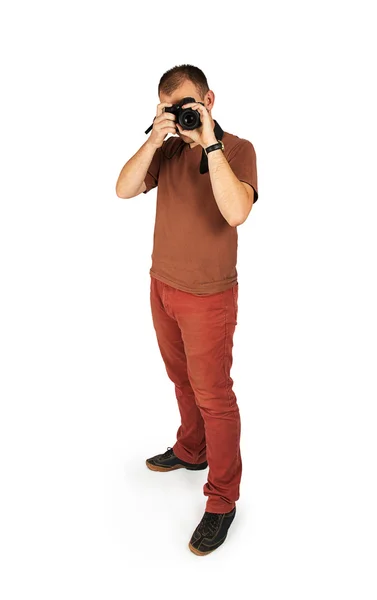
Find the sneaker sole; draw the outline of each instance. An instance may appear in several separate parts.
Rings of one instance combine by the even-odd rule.
[[[200,556],[204,556],[209,554],[216,550],[209,550],[211,551],[202,552],[198,550],[191,545],[191,543],[190,542],[188,546],[192,553],[193,552],[195,555]]]
[[[172,467],[160,467],[152,464],[147,461],[146,462],[146,466],[151,470],[160,472],[164,472],[171,471],[183,468],[188,469],[186,470],[198,471],[206,469],[208,465],[207,466],[198,468],[198,467],[191,468],[181,464],[176,465]]]
[[[149,469],[153,471],[163,472],[167,471],[171,471],[176,470],[181,468],[185,468],[184,465],[176,465],[172,467],[162,467],[156,466],[152,464],[148,463],[148,461],[146,461],[146,464]]]

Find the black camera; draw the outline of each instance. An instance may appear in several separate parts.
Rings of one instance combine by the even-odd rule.
[[[165,107],[164,111],[174,114],[176,118],[176,122],[178,122],[181,127],[186,130],[193,130],[201,126],[200,113],[196,110],[189,107],[183,109],[182,105],[195,102],[195,99],[191,97],[185,97],[178,103],[174,104],[170,107]],[[153,124],[145,131],[146,135],[153,127]],[[204,106],[203,102],[198,102],[198,104],[202,104]]]
[[[200,113],[196,110],[189,107],[183,109],[182,106],[189,103],[195,102],[195,99],[191,97],[185,97],[178,103],[170,107],[165,107],[165,112],[173,113],[176,117],[176,120],[180,126],[184,129],[189,130],[193,130],[201,126]]]

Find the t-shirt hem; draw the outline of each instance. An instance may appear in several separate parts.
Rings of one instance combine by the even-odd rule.
[[[223,282],[212,282],[203,285],[199,288],[190,288],[158,274],[150,269],[150,276],[164,283],[181,291],[189,293],[196,295],[212,295],[217,293],[221,293],[234,286],[238,283],[237,276],[234,280]],[[204,286],[207,286],[207,290],[213,288],[209,291],[204,291]]]
[[[254,190],[254,198],[253,205],[258,199],[258,192],[255,186],[249,181],[245,179],[240,179],[241,182],[244,182],[250,185]]]

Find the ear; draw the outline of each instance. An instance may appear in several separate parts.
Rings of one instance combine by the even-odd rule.
[[[204,105],[206,106],[205,100],[206,97],[208,97],[210,101],[210,103],[209,107],[205,107],[207,108],[207,110],[211,111],[214,105],[215,97],[213,90],[209,90],[205,96],[204,99]]]

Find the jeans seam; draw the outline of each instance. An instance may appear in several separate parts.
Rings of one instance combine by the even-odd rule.
[[[233,285],[233,302],[235,314],[235,318],[237,322],[237,312],[238,305],[237,307],[236,293],[237,283],[234,287]]]
[[[228,379],[227,368],[226,359],[227,355],[226,352],[228,337],[228,325],[227,316],[228,306],[226,298],[228,296],[224,295],[225,301],[225,321],[224,352],[223,361],[225,377],[225,385],[228,397],[228,405],[229,409],[231,407],[230,388],[228,384]]]

